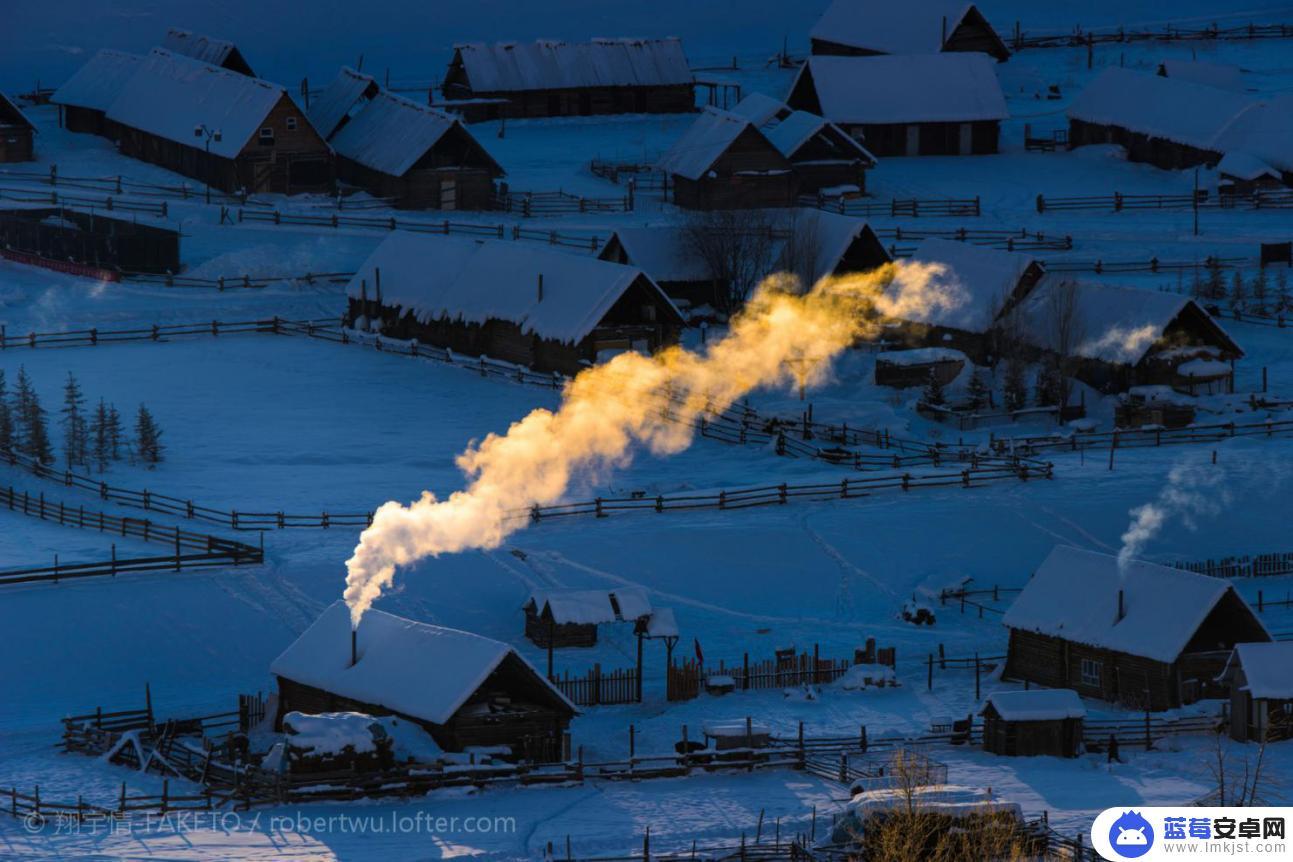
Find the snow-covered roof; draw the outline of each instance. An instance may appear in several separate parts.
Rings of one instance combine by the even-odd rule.
[[[402,176],[459,122],[457,118],[386,91],[379,91],[336,132],[330,143],[337,154],[374,170],[393,176]]]
[[[1262,103],[1253,109],[1245,112],[1225,131],[1220,141],[1223,152],[1245,152],[1282,171],[1293,172],[1293,94],[1286,93]]]
[[[1213,318],[1190,298],[1169,292],[1124,287],[1097,282],[1074,282],[1049,274],[1027,295],[1017,308],[1022,337],[1034,346],[1049,350],[1060,350],[1055,322],[1055,309],[1065,307],[1070,301],[1059,293],[1071,289],[1074,325],[1068,337],[1076,341],[1069,347],[1076,356],[1118,364],[1135,364],[1141,361],[1176,319],[1192,307],[1196,318],[1208,328],[1217,344],[1228,351],[1242,355],[1242,351]]]
[[[4,93],[0,90],[0,124],[4,124],[6,120],[23,125],[33,130],[36,129],[34,125],[14,102]]]
[[[656,167],[660,170],[696,181],[706,174],[735,141],[747,130],[758,132],[753,123],[746,118],[712,107],[707,107],[659,160]]]
[[[318,619],[271,663],[270,673],[360,702],[379,706],[434,724],[446,724],[509,655],[525,662],[508,644],[463,631],[413,621],[375,609],[367,610],[357,630],[357,662],[351,666],[351,626],[348,606],[340,600],[325,609]],[[536,671],[533,676],[561,702],[569,706],[569,701]]]
[[[942,347],[925,347],[904,350],[890,351],[884,351],[876,354],[876,362],[890,365],[903,366],[922,365],[943,362],[967,362],[966,354],[958,350]]]
[[[233,42],[227,40],[219,39],[177,28],[170,28],[161,45],[163,49],[204,62],[221,67],[237,49]]]
[[[318,95],[313,97],[308,108],[308,115],[313,126],[326,139],[330,139],[346,117],[362,107],[361,103],[365,96],[374,94],[379,86],[374,79],[349,67],[342,67],[338,74]]]
[[[990,704],[1004,721],[1039,721],[1083,718],[1087,712],[1077,693],[1069,689],[1034,689],[1030,690],[995,692],[986,699],[985,707]]]
[[[1242,690],[1247,691],[1254,699],[1285,700],[1293,699],[1293,642],[1238,643],[1221,677],[1230,679],[1236,664],[1242,668],[1246,682]]]
[[[545,606],[549,609],[556,624],[597,624],[613,622],[619,620],[635,620],[652,614],[652,607],[645,591],[638,587],[618,587],[612,590],[534,590],[527,599],[524,607],[533,607],[540,616]],[[615,613],[615,603],[619,608],[619,613]]]
[[[221,131],[221,141],[211,141],[210,149],[213,154],[226,158],[235,158],[262,126],[266,117],[286,94],[281,86],[172,53],[155,47],[108,108],[106,114],[112,121],[188,146],[205,146],[204,140],[195,138],[194,129],[201,125]]]
[[[1214,608],[1233,587],[1225,580],[1134,559],[1121,568],[1116,556],[1065,546],[1056,546],[1040,566],[1002,618],[1005,626],[1169,663],[1177,659]],[[1119,591],[1123,593],[1124,617],[1118,618]]]
[[[1169,59],[1163,61],[1161,65],[1166,77],[1202,84],[1229,91],[1238,92],[1243,90],[1241,70],[1238,66],[1202,61],[1191,61],[1179,59]]]
[[[944,33],[949,37],[974,6],[962,0],[908,0],[899,4],[886,0],[834,0],[810,31],[810,38],[888,54],[936,53],[942,50]]]
[[[456,45],[455,49],[463,64],[472,90],[480,93],[599,87],[684,85],[692,83],[693,77],[678,38],[648,39],[594,39],[588,42],[545,40],[530,42],[469,43]]]
[[[813,256],[814,270],[811,277],[815,280],[834,273],[855,241],[867,234],[871,235],[883,251],[882,245],[867,221],[858,217],[842,215],[812,208],[805,208],[797,211],[793,228],[799,235],[798,242],[808,241],[816,245],[810,251]],[[788,246],[783,252],[783,257],[791,251]],[[785,264],[783,259],[778,264]]]
[[[759,126],[789,114],[791,110],[784,102],[761,92],[755,91],[748,94],[743,98],[736,105],[729,109],[731,113],[744,117]]]
[[[129,80],[145,62],[145,58],[140,55],[107,49],[101,49],[51,95],[51,101],[56,104],[104,111],[113,103]]]
[[[628,264],[642,270],[657,282],[687,282],[704,281],[712,278],[711,267],[688,241],[685,228],[678,225],[657,225],[653,226],[616,228],[606,245],[616,241],[626,254]]]
[[[728,112],[751,121],[786,158],[793,158],[797,151],[816,136],[825,133],[835,145],[846,151],[847,156],[860,159],[874,166],[876,158],[858,141],[827,119],[807,111],[794,110],[781,101],[761,93],[755,92],[748,95]]]
[[[673,608],[655,608],[648,619],[646,635],[649,638],[657,638],[678,637],[680,632]]]
[[[1280,178],[1280,172],[1266,162],[1250,153],[1233,151],[1225,154],[1217,165],[1217,170],[1221,175],[1244,181],[1255,180],[1265,176]]]
[[[482,324],[489,320],[511,321],[542,338],[575,344],[593,331],[618,299],[640,278],[659,294],[660,300],[682,320],[681,315],[650,277],[637,268],[505,240],[480,241],[394,232],[378,246],[347,284],[348,297],[359,298],[365,281],[370,297],[375,298],[375,270],[381,270],[382,303],[413,313],[422,322],[446,319]],[[543,286],[541,299],[537,288],[541,277]]]
[[[913,262],[942,265],[943,271],[933,279],[957,301],[947,304],[935,303],[925,309],[915,310],[907,314],[906,318],[915,322],[980,334],[989,330],[1035,259],[1027,255],[983,247],[960,241],[930,237],[919,244],[912,258]]]
[[[1177,77],[1166,77],[1119,67],[1107,67],[1071,103],[1067,112],[1069,118],[1097,125],[1115,126],[1200,149],[1222,152],[1226,147],[1223,137],[1230,126],[1243,114],[1256,108],[1257,101],[1244,95]]]
[[[792,93],[805,75],[811,76],[823,115],[834,122],[854,124],[892,124],[922,122],[962,122],[1000,120],[1008,117],[1009,113],[998,80],[994,62],[985,54],[962,52],[937,54],[888,55],[855,57],[837,56],[813,56],[800,68]]]

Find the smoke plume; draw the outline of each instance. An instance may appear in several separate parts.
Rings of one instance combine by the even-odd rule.
[[[1138,557],[1144,547],[1171,518],[1179,519],[1186,528],[1192,531],[1197,530],[1197,518],[1218,514],[1229,502],[1229,495],[1224,486],[1225,473],[1221,468],[1201,460],[1179,462],[1169,471],[1168,480],[1156,499],[1130,510],[1131,521],[1121,538],[1122,544],[1118,556],[1119,569],[1124,572],[1129,562]]]
[[[708,410],[722,411],[753,389],[769,385],[820,384],[829,373],[830,361],[858,338],[876,333],[883,318],[911,316],[916,311],[954,307],[961,302],[960,286],[937,267],[902,262],[867,273],[822,279],[805,293],[790,276],[773,276],[762,283],[723,336],[700,353],[673,346],[650,357],[628,352],[582,372],[567,384],[558,410],[535,409],[501,435],[491,434],[459,455],[456,463],[469,479],[467,487],[440,501],[429,491],[407,506],[391,501],[379,507],[349,561],[345,594],[354,626],[402,566],[442,554],[499,547],[506,536],[527,524],[517,510],[561,501],[575,478],[590,479],[628,463],[636,443],[659,455],[677,453],[690,445],[694,420]],[[675,422],[661,415],[665,391],[672,395]]]

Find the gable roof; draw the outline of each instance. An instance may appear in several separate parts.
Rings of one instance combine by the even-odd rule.
[[[313,126],[325,140],[331,139],[343,122],[361,106],[361,101],[375,94],[380,88],[374,79],[349,67],[342,67],[335,78],[316,96],[311,101],[307,113]]]
[[[51,100],[54,104],[105,111],[120,94],[125,85],[146,60],[141,55],[106,49],[101,49],[51,95]]]
[[[533,606],[536,614],[542,615],[545,606],[549,609],[556,624],[596,624],[635,619],[652,615],[653,609],[645,590],[639,587],[618,587],[611,590],[534,590],[525,602],[525,607]],[[620,609],[616,614],[614,602]]]
[[[707,107],[659,160],[656,167],[660,170],[692,180],[700,180],[744,133],[751,131],[766,142],[766,137],[746,118],[712,107]],[[779,154],[769,141],[768,146],[774,159],[779,158]],[[789,164],[778,164],[776,169],[789,169]]]
[[[889,260],[888,253],[868,222],[861,218],[832,213],[812,208],[805,208],[796,212],[794,228],[798,235],[793,241],[810,243],[812,247],[808,250],[813,256],[813,271],[810,276],[814,281],[835,272],[854,243],[863,240],[873,242]],[[778,265],[784,265],[783,259]],[[787,248],[785,254],[791,253]]]
[[[11,123],[25,126],[35,132],[35,126],[16,104],[4,93],[0,90],[0,124]]]
[[[137,129],[189,146],[195,146],[194,128],[201,125],[222,131],[222,140],[211,142],[210,149],[213,154],[226,158],[235,158],[261,127],[265,118],[286,94],[281,86],[172,53],[155,47],[106,111],[108,118],[125,126]]]
[[[1285,172],[1293,172],[1293,94],[1288,93],[1265,101],[1251,110],[1244,112],[1221,134],[1220,145],[1226,153],[1243,152]]]
[[[514,92],[530,90],[625,86],[663,86],[692,84],[693,78],[679,39],[671,37],[658,39],[594,39],[588,42],[568,42],[556,40],[539,40],[532,42],[464,43],[455,46],[456,57],[460,58],[472,90],[476,92]]]
[[[975,6],[963,0],[907,0],[899,4],[887,0],[834,0],[810,30],[809,38],[887,54],[930,54],[942,51],[944,36],[950,37]]]
[[[1035,721],[1083,718],[1087,712],[1078,694],[1070,689],[1033,689],[1025,690],[993,692],[986,700],[984,710],[990,705],[1004,721]]]
[[[571,703],[507,644],[467,632],[418,622],[374,609],[367,610],[357,630],[357,662],[351,666],[351,626],[348,606],[339,600],[326,608],[319,618],[270,664],[272,674],[364,703],[380,706],[435,724],[445,724],[509,656],[522,663],[551,694],[554,701],[576,711]]]
[[[809,141],[824,134],[831,144],[846,151],[848,156],[861,159],[873,167],[877,160],[862,144],[830,121],[814,113],[792,109],[783,102],[758,92],[748,95],[728,112],[751,121],[783,155],[791,159]]]
[[[442,139],[456,128],[469,137],[457,118],[383,90],[375,95],[337,131],[330,142],[337,154],[380,172],[394,176],[402,176]],[[494,162],[494,167],[501,175],[502,169]]]
[[[1220,678],[1233,679],[1236,668],[1242,668],[1246,683],[1241,690],[1247,691],[1254,699],[1293,700],[1293,641],[1260,643],[1238,643]]]
[[[794,95],[804,81],[811,81],[822,115],[836,123],[857,124],[888,124],[922,122],[962,122],[1000,120],[1009,116],[993,62],[986,54],[953,51],[952,53],[866,56],[811,56],[800,69],[791,90]]]
[[[629,265],[640,269],[657,282],[697,282],[712,279],[711,267],[687,239],[686,229],[679,225],[657,225],[652,226],[616,228],[598,254],[600,258],[613,243],[617,243],[623,251]]]
[[[170,28],[161,45],[163,49],[207,63],[227,68],[241,74],[254,75],[249,65],[232,41],[218,39],[178,28]]]
[[[388,236],[369,257],[347,284],[347,296],[360,298],[365,281],[369,291],[375,291],[375,270],[381,270],[382,303],[413,313],[419,321],[452,320],[473,323],[500,320],[516,323],[522,331],[565,343],[577,343],[593,331],[620,297],[640,280],[657,293],[663,304],[682,322],[682,316],[656,284],[637,268],[507,240],[478,241],[395,232]],[[539,298],[537,284],[543,278],[543,296]]]
[[[1117,556],[1057,545],[1038,568],[1002,619],[1007,628],[1029,631],[1167,663],[1175,661],[1219,602],[1234,589],[1226,580],[1136,560],[1120,568]],[[1119,590],[1124,595],[1124,617],[1118,620]],[[1248,608],[1236,592],[1235,598]]]
[[[933,303],[930,307],[909,312],[905,318],[918,323],[950,328],[972,333],[985,333],[991,328],[1028,270],[1036,261],[1029,255],[988,248],[961,241],[930,237],[919,244],[912,257],[912,262],[942,265],[945,270],[933,279],[958,301],[953,304]]]

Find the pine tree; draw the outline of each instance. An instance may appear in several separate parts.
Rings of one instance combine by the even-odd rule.
[[[1233,274],[1229,299],[1229,303],[1232,309],[1241,310],[1244,308],[1245,295],[1246,291],[1242,274],[1237,269]]]
[[[13,416],[10,407],[4,371],[0,368],[0,453],[12,451],[14,446],[14,437]]]
[[[1225,285],[1224,280],[1219,262],[1214,257],[1209,257],[1207,264],[1206,297],[1216,301],[1225,297]]]
[[[163,449],[160,440],[162,433],[146,406],[141,404],[137,413],[135,429],[135,446],[137,454],[144,463],[154,465],[161,461]]]
[[[1038,406],[1051,406],[1059,404],[1061,396],[1062,384],[1060,371],[1056,363],[1052,361],[1046,361],[1042,365],[1037,376],[1035,398]]]
[[[1027,398],[1027,389],[1024,363],[1016,357],[1012,357],[1007,361],[1003,386],[1003,399],[1006,410],[1013,411],[1022,409],[1026,406]]]
[[[1259,267],[1252,279],[1250,286],[1250,292],[1255,310],[1260,314],[1266,313],[1268,294],[1268,280],[1264,268]]]
[[[1190,296],[1196,300],[1201,300],[1205,298],[1205,282],[1196,270],[1192,277],[1190,288]]]
[[[90,454],[95,465],[100,473],[105,472],[111,448],[111,444],[109,436],[109,414],[107,405],[101,397],[89,424],[89,430]]]
[[[64,434],[63,452],[66,465],[69,469],[74,466],[85,464],[87,451],[87,425],[84,406],[84,398],[79,385],[73,374],[69,371],[64,390],[64,398],[61,422]]]
[[[18,429],[19,451],[31,456],[43,464],[51,464],[54,458],[46,424],[45,412],[40,404],[38,396],[24,368],[20,366],[15,397],[15,410]]]
[[[1277,311],[1282,312],[1290,309],[1290,298],[1287,272],[1286,268],[1277,271],[1276,282],[1276,295]]]
[[[923,401],[928,404],[938,406],[942,406],[946,400],[943,384],[939,378],[935,369],[931,368],[923,394]]]
[[[984,406],[988,400],[989,391],[979,367],[975,366],[967,386],[968,402],[972,410],[978,410]]]
[[[106,429],[110,459],[114,461],[120,460],[123,434],[123,428],[120,416],[114,404],[109,404],[108,411]]]

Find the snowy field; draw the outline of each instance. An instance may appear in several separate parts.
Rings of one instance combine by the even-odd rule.
[[[640,586],[678,617],[681,657],[700,645],[708,663],[767,658],[784,646],[844,659],[869,638],[897,649],[897,689],[744,692],[671,704],[664,696],[664,646],[647,643],[643,704],[585,709],[570,730],[589,758],[624,758],[631,724],[639,754],[671,751],[683,725],[753,716],[779,733],[917,735],[977,709],[972,670],[924,675],[929,654],[1001,656],[1007,639],[998,617],[936,602],[944,586],[1020,588],[1056,543],[1117,554],[1133,508],[1157,499],[1174,467],[1198,478],[1211,503],[1198,519],[1169,518],[1140,555],[1158,563],[1291,550],[1287,502],[1293,482],[1293,440],[1284,437],[1145,449],[1051,453],[1055,478],[744,510],[630,514],[539,522],[496,548],[429,559],[403,570],[379,609],[504,640],[542,669],[547,655],[522,637],[522,604],[532,589]],[[128,415],[145,402],[165,429],[166,459],[158,466],[115,462],[102,480],[241,512],[365,513],[385,502],[460,489],[457,453],[537,409],[557,406],[558,393],[365,347],[274,335],[223,335],[147,343],[0,352],[8,381],[25,368],[52,415],[70,371],[92,403],[102,396]],[[160,516],[158,522],[265,544],[265,566],[1,587],[0,628],[8,635],[0,675],[0,788],[110,804],[125,781],[132,793],[159,793],[161,779],[55,750],[63,714],[141,707],[146,683],[160,715],[232,710],[236,693],[272,690],[269,663],[341,593],[357,527],[242,532]],[[432,795],[424,799],[247,811],[236,828],[126,835],[31,833],[0,815],[0,858],[319,859],[540,858],[548,841],[586,855],[638,852],[648,827],[657,851],[735,840],[775,821],[784,836],[822,828],[846,801],[847,788],[801,772],[765,773]],[[0,55],[0,86],[11,92],[60,82],[99,46],[143,51],[171,24],[236,35],[260,74],[293,87],[306,74],[315,87],[362,52],[367,70],[423,85],[440,76],[454,40],[680,34],[694,65],[739,65],[702,75],[783,97],[794,73],[766,62],[783,44],[798,55],[824,3],[563,3],[560,17],[538,4],[498,3],[450,8],[395,2],[374,10],[322,2],[303,20],[292,4],[78,4],[16,2],[4,28],[33,36]],[[1037,213],[1036,195],[1188,194],[1195,175],[1128,163],[1110,148],[1026,154],[1022,128],[1060,129],[1068,101],[1105,65],[1151,68],[1165,58],[1194,58],[1241,65],[1248,91],[1275,95],[1293,87],[1288,41],[1096,47],[1092,70],[1084,48],[1022,52],[998,70],[1011,112],[997,157],[885,159],[867,178],[873,197],[981,197],[981,218],[876,220],[877,227],[1023,229],[1073,237],[1073,248],[1050,259],[1201,261],[1209,255],[1256,258],[1258,242],[1290,239],[1288,212],[1205,211],[1196,237],[1190,211]],[[255,291],[101,283],[0,260],[0,325],[13,334],[274,318],[339,320],[346,301],[340,283],[281,281]],[[1073,835],[1107,804],[1180,804],[1212,790],[1211,739],[1195,735],[1110,765],[1101,758],[1006,758],[944,746],[932,750],[958,784],[988,788]],[[618,197],[625,190],[590,174],[590,158],[650,162],[690,124],[691,116],[626,116],[483,123],[471,129],[507,170],[511,188]],[[382,231],[221,223],[219,207],[173,200],[165,223],[182,230],[184,274],[206,278],[353,272],[386,234]],[[578,478],[568,499],[680,493],[860,477],[860,472],[700,438],[674,458],[637,450],[620,470]],[[1051,430],[1043,421],[958,432],[915,415],[916,389],[896,394],[873,383],[874,354],[857,350],[837,362],[831,381],[807,395],[816,419],[942,442]],[[155,552],[158,546],[42,522],[0,509],[0,570],[89,561]],[[36,107],[38,171],[180,184],[185,178],[120,156],[102,139],[58,130],[54,110]],[[1003,33],[1018,19],[1026,31],[1168,23],[1160,1],[1039,5],[1002,0],[981,7]],[[514,828],[486,834],[301,833],[270,816],[411,816],[422,811],[450,817],[514,817]],[[1246,393],[1266,368],[1272,395],[1293,395],[1293,330],[1224,321],[1246,353],[1237,373]],[[557,651],[557,673],[632,667],[636,645],[629,626],[603,626],[596,648]],[[607,235],[617,226],[678,220],[677,210],[644,194],[633,213],[533,220],[523,226]],[[1240,11],[1200,0],[1172,6],[1171,24],[1291,20],[1293,7],[1257,2]],[[0,465],[0,486],[139,518],[86,492]],[[1204,400],[1201,421],[1288,419],[1290,414],[1250,410],[1241,396]],[[749,403],[766,411],[795,416],[808,407],[794,391],[760,389]],[[1235,585],[1251,601],[1289,596],[1293,575]],[[1189,274],[1102,277],[1145,290],[1188,288]],[[330,200],[263,196],[254,206],[333,213]],[[904,623],[900,608],[913,597],[932,604],[939,620],[931,630]],[[1270,631],[1293,638],[1293,608],[1270,606],[1261,615]],[[1270,773],[1293,777],[1293,741],[1267,750]],[[1087,390],[1089,412],[1100,428],[1112,427],[1112,401]],[[1092,718],[1137,718],[1118,707],[1089,701]],[[454,221],[501,222],[498,214],[453,213]],[[1018,687],[985,674],[981,694]],[[1207,700],[1178,712],[1216,714],[1219,703]],[[38,188],[0,173],[0,187]],[[1252,750],[1223,741],[1236,759]]]

